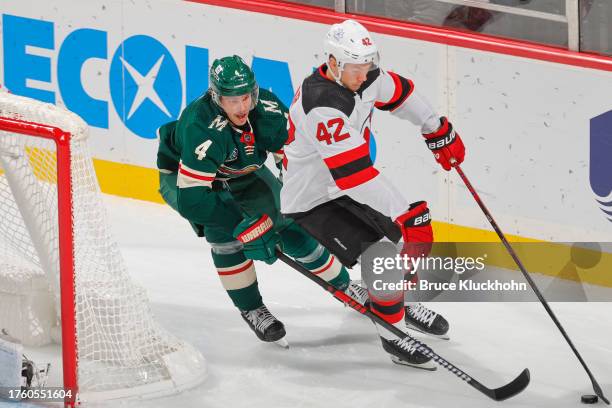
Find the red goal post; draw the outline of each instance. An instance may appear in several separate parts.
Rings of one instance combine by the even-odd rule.
[[[64,389],[71,392],[72,398],[66,398],[66,405],[73,405],[77,394],[77,360],[72,357],[76,355],[76,338],[74,276],[72,223],[72,183],[70,167],[70,142],[71,134],[59,128],[10,118],[0,117],[0,130],[20,134],[34,136],[52,140],[55,144],[57,149],[57,180],[64,180],[57,185],[58,193],[59,255],[60,271],[62,338],[63,374]]]

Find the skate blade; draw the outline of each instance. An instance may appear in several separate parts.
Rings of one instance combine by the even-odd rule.
[[[274,344],[278,345],[280,347],[285,349],[289,349],[289,344],[287,340],[284,337],[278,340],[274,341]]]
[[[399,357],[393,355],[391,356],[390,357],[392,362],[399,365],[406,366],[414,368],[421,369],[429,371],[435,371],[437,370],[437,366],[431,361],[421,364],[412,364],[400,359]]]
[[[445,340],[450,340],[450,338],[448,334],[438,335],[431,333],[425,331],[418,327],[411,324],[407,322],[405,322],[406,328],[426,335],[431,337],[440,339]]]

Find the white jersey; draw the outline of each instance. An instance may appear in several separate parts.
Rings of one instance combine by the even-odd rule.
[[[346,194],[357,202],[364,204],[393,219],[407,211],[410,203],[373,165],[369,151],[369,139],[373,109],[385,110],[418,126],[426,133],[434,131],[440,126],[439,118],[427,102],[415,92],[412,82],[394,73],[377,69],[370,72],[367,79],[357,92],[352,92],[326,77],[324,65],[305,79],[295,95],[289,114],[289,137],[284,148],[285,158],[285,169],[281,194],[281,211],[285,214],[301,213]]]

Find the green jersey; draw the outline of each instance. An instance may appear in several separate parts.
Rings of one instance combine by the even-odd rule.
[[[280,100],[271,92],[261,89],[256,107],[249,112],[247,124],[239,128],[230,122],[208,93],[197,99],[186,107],[177,121],[166,124],[159,129],[160,143],[157,161],[158,168],[164,173],[177,173],[177,205],[182,216],[195,223],[203,225],[220,224],[236,226],[243,217],[235,208],[225,205],[212,183],[216,181],[225,181],[245,176],[264,166],[268,152],[275,152],[281,149],[287,139],[287,120],[288,110]]]

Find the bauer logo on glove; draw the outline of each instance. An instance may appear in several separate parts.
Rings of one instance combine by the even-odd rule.
[[[437,138],[432,138],[431,140],[427,140],[427,145],[430,150],[437,150],[454,142],[456,135],[456,133],[453,128],[450,133],[447,135]]]
[[[430,220],[430,216],[429,212],[425,214],[414,219],[412,225],[415,226],[428,223]]]
[[[463,161],[465,154],[465,148],[460,137],[453,128],[452,124],[445,117],[440,118],[441,125],[438,130],[432,133],[423,134],[427,145],[434,155],[436,160],[444,169],[448,171],[455,165],[459,164]]]

